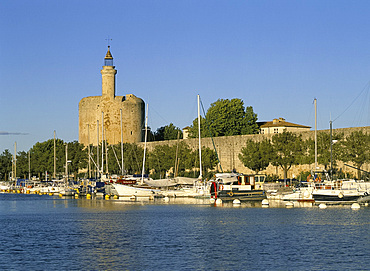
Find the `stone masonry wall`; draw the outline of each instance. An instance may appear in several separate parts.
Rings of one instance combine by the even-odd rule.
[[[265,135],[261,134],[249,135],[231,136],[217,137],[213,138],[214,143],[224,172],[230,171],[234,169],[238,172],[248,174],[253,174],[254,172],[245,167],[238,158],[239,153],[241,153],[241,149],[245,146],[245,142],[250,139],[260,141],[265,138],[269,138],[271,139],[274,134],[269,134]],[[288,178],[296,177],[300,172],[312,170],[315,165],[311,164],[293,166],[288,172]],[[362,130],[364,132],[370,133],[370,126],[365,127],[347,128],[337,129],[333,129],[333,134],[338,133],[342,133],[346,136],[354,131]],[[171,141],[148,142],[146,147],[150,152],[156,145],[172,145],[177,144],[177,140],[169,140]],[[283,175],[283,170],[279,168],[270,165],[265,171],[260,172],[260,174],[274,174],[279,175],[282,179]],[[193,149],[198,149],[198,138],[193,138],[182,140]],[[202,138],[201,141],[202,145],[213,150],[214,148],[211,138]],[[309,131],[305,132],[298,132],[302,135],[302,139],[305,140],[308,138],[314,138],[314,131]],[[345,172],[350,172],[356,175],[356,170],[345,166],[341,163],[338,163],[338,168],[341,168]],[[365,164],[362,169],[370,172],[370,164]],[[319,130],[318,132],[323,132],[330,133],[330,130]],[[320,169],[324,167],[319,164]]]

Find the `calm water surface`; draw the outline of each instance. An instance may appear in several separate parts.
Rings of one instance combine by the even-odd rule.
[[[118,200],[110,200],[62,199],[48,196],[0,194],[0,270],[7,270],[370,270],[370,207],[363,207],[359,210],[352,210],[349,206],[339,207],[331,206],[323,211],[317,207],[297,208],[262,208],[258,205],[242,204],[239,208],[228,205],[214,207],[201,201],[184,204],[178,201],[165,204],[160,200],[152,202],[133,202]]]

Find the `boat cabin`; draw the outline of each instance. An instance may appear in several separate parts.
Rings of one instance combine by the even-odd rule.
[[[251,187],[251,189],[255,189],[255,176],[253,175],[239,175],[241,176],[237,176],[237,180],[232,183],[232,185],[250,185]]]
[[[210,191],[211,197],[216,198],[221,198],[224,200],[231,200],[235,199],[244,200],[261,200],[266,197],[266,196],[260,185],[256,183],[256,175],[244,175],[236,173],[217,173],[214,180],[210,185]]]

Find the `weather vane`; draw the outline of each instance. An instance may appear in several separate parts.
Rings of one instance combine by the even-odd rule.
[[[108,36],[105,40],[107,41],[108,45],[109,46],[110,46],[109,42],[113,40],[109,37],[109,34]]]

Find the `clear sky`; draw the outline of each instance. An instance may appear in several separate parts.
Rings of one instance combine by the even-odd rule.
[[[70,142],[78,139],[78,103],[83,97],[101,95],[101,70],[107,49],[107,37],[111,38],[110,44],[116,70],[116,95],[134,94],[149,104],[149,125],[153,130],[171,123],[181,128],[191,125],[196,115],[196,95],[200,94],[205,110],[218,99],[241,98],[246,106],[252,106],[260,122],[282,117],[291,122],[314,127],[314,97],[318,102],[318,129],[328,129],[330,118],[334,119],[333,128],[340,128],[370,125],[369,97],[370,65],[370,1],[312,0],[306,1],[280,0],[268,1],[198,0],[138,1],[82,0],[1,0],[0,5],[0,152],[6,149],[14,152],[14,142],[17,142],[17,151],[23,150],[28,151],[35,143],[51,139],[55,129],[57,138]]]

